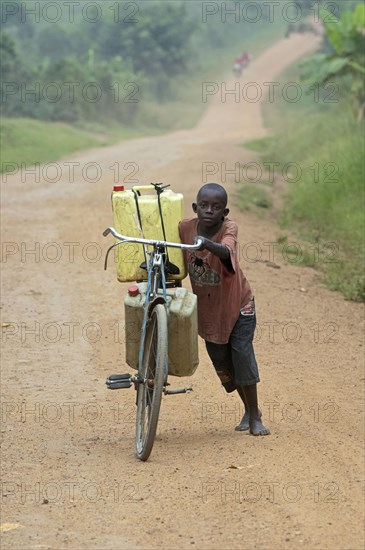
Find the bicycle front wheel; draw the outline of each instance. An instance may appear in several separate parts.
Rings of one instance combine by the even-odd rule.
[[[157,426],[165,377],[167,370],[167,349],[168,341],[167,314],[164,305],[158,303],[153,310],[147,325],[144,347],[142,367],[140,374],[140,378],[137,396],[136,444],[136,453],[138,458],[144,461],[150,456],[154,442]]]

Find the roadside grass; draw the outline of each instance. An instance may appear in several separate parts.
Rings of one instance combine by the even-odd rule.
[[[12,119],[6,118],[2,118],[0,122],[1,136],[1,172],[14,170],[11,165],[14,164],[19,167],[23,164],[27,165],[45,161],[53,161],[66,154],[86,148],[104,144],[104,140],[84,131],[72,127],[62,123],[51,123],[30,119],[16,118]]]
[[[255,151],[261,153],[265,153],[269,147],[270,147],[273,140],[273,138],[269,136],[266,137],[248,141],[244,143],[244,148],[250,150]]]
[[[286,259],[289,263],[310,267],[315,267],[319,263],[324,263],[329,264],[338,262],[336,255],[338,251],[337,248],[336,243],[315,243],[311,244],[307,242],[290,242],[286,233],[277,237],[276,242],[282,257]]]
[[[300,263],[318,267],[324,272],[324,280],[329,288],[342,292],[347,299],[365,302],[364,255],[364,165],[363,159],[364,143],[364,126],[357,123],[348,103],[344,97],[332,104],[313,101],[313,97],[306,96],[300,103],[292,104],[280,100],[274,104],[265,103],[265,124],[271,126],[273,136],[259,140],[255,140],[243,145],[259,152],[263,163],[277,163],[275,176],[282,179],[285,174],[287,189],[279,222],[282,227],[295,231],[298,237],[318,247],[317,261],[312,262],[304,255]],[[295,81],[294,68],[282,78],[287,81]]]
[[[240,184],[241,186],[239,191],[236,196],[237,200],[237,205],[240,210],[245,211],[249,211],[261,209],[268,209],[272,207],[272,201],[268,192],[264,189],[253,185],[245,184]]]

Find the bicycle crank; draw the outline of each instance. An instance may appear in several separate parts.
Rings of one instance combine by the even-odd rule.
[[[191,388],[182,388],[184,389],[176,390],[168,390],[164,389],[164,394],[167,395],[172,395],[186,393],[194,390]]]

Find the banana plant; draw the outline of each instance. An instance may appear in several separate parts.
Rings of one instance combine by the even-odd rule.
[[[351,83],[351,100],[360,122],[365,116],[365,102],[364,79],[365,74],[364,59],[365,13],[365,4],[358,4],[353,12],[345,10],[341,15],[340,19],[336,19],[326,8],[322,8],[320,12],[325,32],[334,51],[330,54],[317,53],[301,64],[302,70],[302,80],[307,81],[315,81],[322,85],[334,78],[347,77]]]

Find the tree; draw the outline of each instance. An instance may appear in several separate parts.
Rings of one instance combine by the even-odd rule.
[[[60,25],[56,24],[51,27],[47,26],[40,30],[37,38],[37,42],[40,58],[45,55],[55,60],[57,60],[68,55],[70,48],[69,44],[70,40],[67,32]]]
[[[186,68],[186,64],[191,55],[191,51],[189,46],[190,38],[195,28],[193,24],[187,15],[185,6],[181,3],[166,3],[158,2],[151,7],[147,7],[139,14],[137,23],[126,25],[122,28],[112,23],[105,29],[102,39],[101,52],[106,58],[118,56],[125,60],[130,59],[133,65],[133,69],[138,72],[143,72],[148,75],[164,74],[168,76],[173,76],[180,73]]]
[[[0,30],[0,45],[1,77],[2,84],[1,88],[0,101],[1,114],[8,116],[22,116],[24,109],[24,105],[20,101],[20,94],[19,90],[21,83],[27,80],[31,73],[22,57],[21,57],[15,40],[6,30]]]

